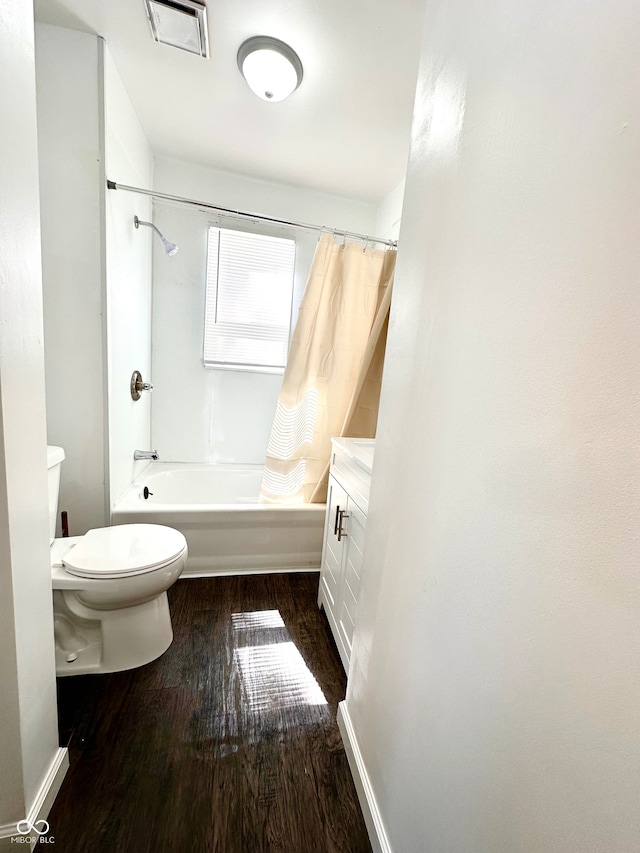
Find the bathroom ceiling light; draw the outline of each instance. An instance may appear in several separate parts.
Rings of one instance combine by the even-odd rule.
[[[146,11],[153,37],[157,42],[169,45],[195,54],[207,58],[209,54],[208,47],[206,8],[204,4],[195,0],[145,0]]]
[[[266,36],[256,36],[247,40],[240,46],[237,57],[238,67],[252,91],[262,99],[270,101],[282,101],[298,88],[303,78],[303,68],[299,57],[291,47],[278,39]]]

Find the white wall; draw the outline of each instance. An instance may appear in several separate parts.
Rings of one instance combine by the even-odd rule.
[[[108,368],[110,500],[112,506],[138,473],[148,463],[132,461],[134,449],[149,449],[151,442],[151,401],[148,393],[135,403],[130,396],[130,379],[134,370],[140,370],[145,380],[149,379],[151,371],[151,234],[148,228],[134,229],[134,215],[145,221],[151,219],[151,204],[148,198],[123,191],[108,191],[106,197],[106,264],[108,323]],[[105,149],[107,178],[119,183],[150,189],[153,179],[153,158],[149,144],[108,50],[105,54]]]
[[[72,536],[105,523],[106,416],[103,389],[106,372],[103,326],[103,229],[104,177],[102,115],[102,41],[91,35],[40,23],[36,25],[36,57],[42,233],[48,443],[63,446],[67,456],[61,472],[60,509],[68,511]]]
[[[0,112],[4,120],[0,143],[0,238],[3,246],[0,257],[0,685],[0,850],[12,849],[7,826],[25,818],[57,753],[55,678],[48,530],[42,307],[33,22],[31,5],[15,0],[0,3],[0,79],[11,83],[0,87]]]
[[[133,463],[133,450],[150,444],[150,400],[146,397],[134,404],[129,392],[130,375],[137,368],[146,377],[150,374],[151,246],[149,234],[134,230],[133,217],[150,218],[150,200],[123,192],[105,191],[105,174],[117,182],[150,187],[153,173],[152,153],[117,71],[103,41],[93,35],[37,23],[37,60],[39,143],[41,173],[48,441],[65,447],[66,457],[61,476],[60,508],[68,510],[72,535],[107,522],[109,505],[126,489],[142,463]]]
[[[152,442],[164,461],[263,462],[282,376],[203,368],[202,359],[207,226],[218,219],[193,209],[162,203],[154,203],[154,221],[167,238],[179,245],[179,254],[167,259],[158,238],[154,239],[153,356]],[[262,182],[157,156],[155,166],[154,188],[158,191],[286,219],[374,234],[376,209],[372,204],[309,191],[301,188]],[[317,240],[317,233],[283,229],[275,233],[295,237],[297,243],[294,311],[296,315]],[[247,227],[227,217],[222,224],[232,228]]]
[[[394,853],[585,853],[632,853],[640,839],[639,613],[640,425],[640,55],[640,9],[634,0],[523,4],[502,0],[476,5],[460,0],[435,0],[427,9],[373,478],[360,609],[346,706]]]
[[[376,225],[376,236],[382,238],[390,240],[397,240],[399,236],[404,195],[406,180],[404,176],[393,188],[378,205]]]

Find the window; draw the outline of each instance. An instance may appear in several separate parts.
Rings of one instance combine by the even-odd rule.
[[[294,274],[295,240],[215,227],[209,227],[208,244],[204,344],[204,365],[280,370],[286,365],[290,324]]]

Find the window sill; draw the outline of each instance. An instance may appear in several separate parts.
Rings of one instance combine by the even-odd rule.
[[[285,368],[283,367],[273,367],[253,365],[231,365],[221,364],[203,363],[204,369],[209,369],[247,373],[254,373],[283,375]]]

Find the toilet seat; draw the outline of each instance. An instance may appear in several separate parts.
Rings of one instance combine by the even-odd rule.
[[[63,555],[62,562],[67,572],[78,577],[98,579],[103,578],[124,578],[153,571],[173,562],[183,553],[186,547],[186,540],[182,533],[170,527],[154,524],[128,524],[89,530],[80,540]]]

